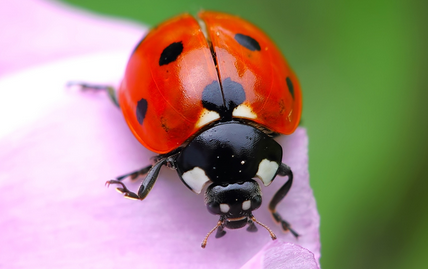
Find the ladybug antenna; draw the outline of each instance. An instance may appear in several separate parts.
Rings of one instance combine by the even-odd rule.
[[[264,224],[256,220],[254,216],[251,216],[251,220],[256,223],[265,228],[269,233],[273,241],[274,240],[278,238],[276,236],[271,229]]]
[[[221,220],[219,220],[216,226],[211,230],[210,230],[202,242],[201,245],[202,248],[205,248],[207,243],[208,237],[217,229],[223,224],[223,221]]]

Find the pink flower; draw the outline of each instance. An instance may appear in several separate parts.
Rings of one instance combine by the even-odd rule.
[[[268,188],[262,188],[265,203],[254,214],[258,220],[269,226],[279,237],[273,242],[266,230],[260,228],[257,233],[248,233],[245,229],[230,231],[221,239],[210,237],[206,249],[200,249],[201,240],[216,223],[218,217],[207,213],[202,195],[195,195],[182,184],[175,172],[164,168],[153,190],[143,202],[130,201],[103,185],[106,180],[145,166],[153,154],[139,144],[128,129],[119,110],[113,106],[104,94],[84,93],[63,89],[66,82],[75,79],[103,83],[118,83],[130,52],[147,29],[141,26],[93,15],[48,1],[34,0],[17,0],[0,2],[0,87],[3,103],[0,109],[2,126],[0,133],[0,267],[13,268],[216,268],[317,268],[320,256],[319,219],[314,198],[309,184],[306,130],[300,127],[293,135],[279,139],[284,149],[284,160],[294,171],[294,184],[285,199],[279,205],[278,210],[301,236],[297,240],[289,233],[283,233],[268,213],[266,202],[285,181],[279,176]],[[138,184],[127,181],[129,188],[136,189]]]

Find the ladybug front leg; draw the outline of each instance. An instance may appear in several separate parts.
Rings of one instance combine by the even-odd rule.
[[[283,230],[285,231],[289,231],[297,238],[299,235],[292,229],[290,224],[282,218],[282,216],[276,211],[276,207],[279,202],[284,198],[290,189],[293,181],[293,174],[291,170],[287,165],[282,163],[278,171],[278,175],[283,176],[288,176],[288,180],[275,194],[269,204],[269,209],[271,212],[275,220],[276,221],[281,224]]]
[[[68,82],[67,85],[67,87],[77,86],[80,87],[81,90],[91,90],[100,91],[98,90],[106,91],[108,94],[112,102],[118,107],[119,107],[119,105],[116,94],[116,89],[113,87],[107,85],[87,84],[89,83],[79,82]]]
[[[127,174],[125,174],[116,178],[116,180],[121,181],[125,178],[129,177],[132,179],[130,180],[135,180],[137,177],[146,175],[150,170],[152,167],[152,165],[149,165],[137,171],[132,172]]]
[[[117,189],[120,193],[124,194],[124,196],[128,198],[133,199],[143,200],[151,190],[158,177],[160,170],[163,165],[167,163],[168,158],[162,158],[156,162],[153,166],[149,166],[135,172],[127,174],[123,176],[119,177],[115,180],[111,180],[106,182],[107,187],[112,184],[121,185]],[[141,184],[139,188],[138,193],[134,193],[127,188],[124,183],[121,182],[122,179],[128,176],[135,177],[143,173],[147,173],[146,177]]]

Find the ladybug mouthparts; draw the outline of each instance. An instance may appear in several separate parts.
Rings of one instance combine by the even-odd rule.
[[[252,211],[260,207],[262,202],[261,190],[258,184],[255,180],[249,180],[247,181],[229,184],[214,183],[207,188],[205,195],[205,200],[208,211],[213,214],[220,215],[220,218],[217,224],[207,235],[201,245],[204,249],[206,245],[208,237],[217,229],[216,238],[220,238],[226,234],[223,228],[234,229],[244,228],[248,224],[247,231],[251,232],[255,232],[258,230],[254,223],[256,223],[268,230],[272,239],[276,239],[275,234],[265,225],[257,221],[252,214]]]
[[[207,241],[210,235],[217,229],[216,238],[219,238],[225,235],[226,233],[224,230],[225,227],[232,229],[241,228],[248,224],[247,231],[251,232],[255,232],[258,230],[254,223],[256,223],[266,229],[269,233],[273,241],[278,238],[276,236],[271,229],[264,224],[256,220],[254,216],[251,214],[248,216],[244,216],[240,218],[226,218],[224,215],[220,217],[220,219],[215,227],[211,230],[208,233],[202,242],[200,247],[204,248],[206,247]]]

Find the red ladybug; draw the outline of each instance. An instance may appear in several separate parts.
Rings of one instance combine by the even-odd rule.
[[[275,210],[276,206],[285,196],[292,185],[293,175],[289,167],[282,163],[282,148],[273,138],[281,134],[292,134],[297,127],[301,118],[302,99],[299,81],[276,46],[261,30],[241,18],[223,13],[203,11],[199,13],[197,18],[186,13],[168,20],[152,30],[136,47],[129,60],[124,77],[116,97],[114,91],[108,89],[113,100],[119,105],[132,132],[145,147],[157,153],[154,164],[106,183],[120,185],[118,190],[129,198],[143,200],[153,187],[162,166],[166,165],[176,170],[183,183],[194,192],[199,194],[206,185],[205,202],[209,212],[220,216],[218,223],[207,235],[202,244],[204,248],[209,235],[217,228],[217,238],[225,234],[224,228],[234,229],[248,226],[247,230],[256,232],[255,222],[268,229],[272,239],[276,238],[272,231],[254,218],[252,211],[260,207],[262,201],[261,190],[256,177],[267,187],[277,175],[288,176],[288,181],[276,192],[269,205],[269,209],[277,222],[281,223],[283,229],[297,235]],[[142,174],[147,174],[137,193],[129,191],[121,180],[128,176],[135,177]]]

